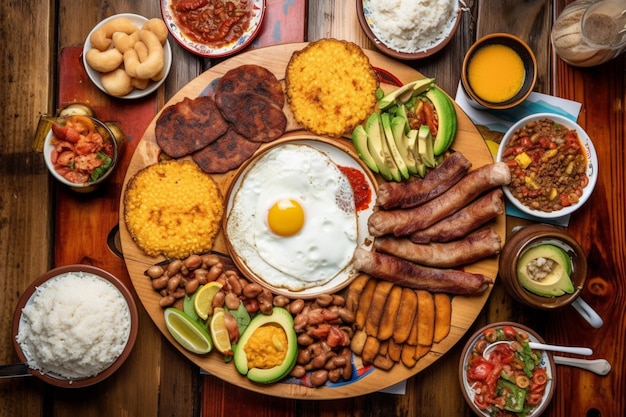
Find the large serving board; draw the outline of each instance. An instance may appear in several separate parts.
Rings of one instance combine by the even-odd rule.
[[[123,196],[129,179],[142,168],[157,162],[160,150],[155,141],[155,124],[159,114],[157,114],[146,130],[131,160],[124,182],[120,207],[120,237],[126,265],[134,287],[144,307],[155,324],[166,338],[194,363],[211,374],[238,386],[265,394],[287,398],[310,399],[328,399],[358,396],[384,389],[416,374],[435,362],[458,342],[472,324],[488,298],[491,289],[477,296],[455,296],[452,300],[452,325],[450,333],[442,342],[433,345],[432,350],[411,369],[399,364],[389,371],[376,369],[366,376],[351,384],[334,387],[308,388],[300,385],[280,383],[269,385],[254,384],[238,373],[232,363],[225,363],[219,354],[198,355],[188,352],[175,342],[166,329],[162,309],[159,305],[160,296],[153,290],[149,279],[144,274],[146,268],[164,259],[146,256],[131,238],[123,220],[124,205]],[[293,52],[303,49],[307,43],[296,43],[273,46],[252,51],[231,58],[206,71],[181,89],[166,105],[174,104],[186,97],[194,98],[205,93],[212,82],[229,70],[244,64],[258,64],[273,72],[279,80],[283,80],[286,67]],[[474,168],[492,163],[493,159],[480,133],[461,109],[457,107],[458,129],[453,149],[463,153],[472,163]],[[374,68],[385,70],[404,83],[423,77],[420,73],[409,67],[373,51],[365,50]],[[492,256],[464,268],[470,272],[481,273],[495,279],[497,274],[497,258]],[[235,169],[228,173],[213,176],[224,196],[236,173]],[[505,242],[505,214],[495,219],[492,226]],[[214,250],[226,253],[226,247],[222,233],[216,239]],[[287,130],[289,135],[307,133],[293,122],[289,122]],[[353,153],[351,142],[346,139],[336,139]],[[392,85],[380,84],[385,90],[393,89]]]

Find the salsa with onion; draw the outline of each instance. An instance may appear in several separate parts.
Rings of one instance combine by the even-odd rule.
[[[91,118],[80,115],[76,115],[66,118],[60,119],[52,124],[52,138],[50,142],[53,148],[50,155],[50,159],[56,172],[70,182],[80,184],[97,181],[109,171],[114,161],[114,148],[113,139],[107,134],[103,135]]]
[[[482,336],[477,342],[469,355],[466,370],[467,381],[474,392],[473,401],[478,408],[487,412],[493,417],[522,417],[530,415],[535,408],[540,404],[545,393],[548,380],[548,375],[541,361],[541,354],[530,349],[528,335],[510,326],[488,328],[484,331]],[[483,354],[489,345],[498,341],[512,341],[512,344],[500,344],[496,346],[486,359]]]
[[[515,131],[511,138],[506,144],[501,159],[510,167],[512,180],[508,187],[514,197],[524,205],[534,210],[549,212],[557,211],[577,203],[589,181],[586,171],[588,162],[581,142],[576,131],[547,118],[531,121]]]

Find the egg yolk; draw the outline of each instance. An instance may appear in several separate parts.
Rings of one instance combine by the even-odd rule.
[[[296,200],[290,199],[281,199],[272,205],[268,212],[267,220],[270,230],[277,235],[285,237],[293,236],[301,230],[304,224],[304,212],[302,207]]]

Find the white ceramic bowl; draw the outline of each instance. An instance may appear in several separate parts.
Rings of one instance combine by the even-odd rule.
[[[115,170],[119,159],[119,150],[117,142],[113,133],[105,123],[90,117],[85,116],[94,123],[95,127],[102,136],[105,141],[111,141],[113,148],[113,155],[111,165],[105,174],[96,180],[83,183],[72,182],[63,176],[56,170],[52,161],[52,153],[55,147],[53,144],[54,135],[52,129],[47,133],[44,143],[43,150],[44,160],[51,175],[57,180],[77,192],[84,193],[90,192],[95,190],[110,177]],[[70,119],[74,116],[58,117],[55,121],[61,121],[64,119]]]
[[[92,47],[90,42],[91,34],[107,22],[119,17],[125,17],[129,19],[138,26],[139,30],[149,19],[140,15],[125,13],[111,16],[103,20],[94,27],[87,37],[84,44],[82,53],[84,67],[91,81],[104,93],[109,94],[103,86],[101,82],[101,73],[95,70],[88,65],[86,61],[86,54]],[[172,51],[168,40],[164,43],[165,67],[165,74],[159,81],[150,81],[147,88],[143,89],[134,89],[127,95],[116,98],[127,99],[135,99],[147,96],[157,90],[159,86],[163,84],[168,75],[171,68],[172,58]]]
[[[588,200],[592,193],[596,184],[598,176],[598,161],[596,151],[590,138],[583,128],[575,122],[563,116],[549,113],[538,113],[526,117],[520,120],[508,129],[501,141],[496,158],[497,161],[502,161],[505,150],[506,144],[511,138],[516,130],[522,127],[529,122],[547,118],[577,132],[578,137],[582,145],[582,149],[587,159],[587,165],[586,174],[589,180],[588,184],[584,187],[578,203],[564,207],[562,209],[550,212],[532,209],[527,206],[522,204],[518,199],[513,196],[508,186],[503,187],[504,193],[509,201],[518,209],[525,213],[538,218],[551,219],[559,218],[570,214],[576,211]]]
[[[49,384],[64,388],[79,388],[93,385],[102,381],[116,372],[129,356],[134,346],[137,337],[139,321],[136,304],[130,291],[118,278],[108,272],[94,266],[79,264],[75,264],[55,268],[45,273],[32,282],[24,292],[17,303],[12,322],[13,342],[17,355],[22,362],[27,362],[31,359],[16,338],[22,326],[26,326],[22,313],[24,307],[32,302],[38,288],[48,281],[71,274],[88,276],[105,281],[113,285],[119,292],[128,307],[130,326],[124,348],[114,361],[105,369],[93,376],[73,379],[67,378],[52,372],[43,373],[30,367],[29,373]]]
[[[378,49],[383,53],[399,60],[414,60],[426,58],[435,54],[445,47],[455,35],[461,20],[461,9],[457,1],[455,3],[455,11],[447,25],[445,26],[432,45],[425,49],[416,51],[412,50],[396,48],[381,40],[382,36],[379,36],[379,30],[375,26],[370,5],[370,0],[357,0],[357,15],[361,26],[366,35],[374,45]],[[416,17],[415,24],[419,24],[419,17]]]
[[[173,36],[177,43],[190,52],[200,56],[216,58],[219,57],[225,57],[236,53],[249,45],[260,32],[265,14],[266,4],[266,0],[251,0],[252,6],[252,14],[250,24],[248,28],[236,41],[226,44],[218,46],[214,46],[206,43],[198,42],[192,39],[184,33],[176,19],[172,10],[172,6],[177,3],[172,0],[160,0],[162,16],[167,25],[169,32]]]
[[[486,342],[484,331],[490,329],[503,329],[507,327],[512,329],[516,332],[523,332],[527,334],[529,341],[535,342],[546,343],[536,332],[525,326],[517,323],[509,322],[500,322],[485,326],[474,333],[468,340],[462,351],[459,366],[459,380],[462,392],[467,403],[478,416],[490,417],[488,410],[479,408],[476,403],[480,399],[475,397],[478,395],[472,387],[472,382],[468,380],[468,364],[474,352],[480,352],[482,348],[476,346]],[[552,355],[546,351],[537,351],[540,355],[540,360],[539,367],[545,367],[548,380],[545,385],[543,395],[540,402],[527,417],[536,417],[542,414],[552,399],[556,385],[556,373],[555,364]]]
[[[353,168],[363,173],[365,179],[371,192],[371,198],[366,208],[357,211],[357,245],[367,250],[371,250],[373,238],[369,233],[367,226],[367,220],[373,212],[376,198],[376,182],[370,171],[361,161],[351,149],[338,142],[331,140],[311,135],[301,135],[282,138],[275,141],[258,153],[240,168],[227,192],[227,202],[223,228],[228,251],[239,270],[250,279],[267,288],[275,294],[280,294],[292,298],[312,299],[321,294],[334,293],[347,286],[359,273],[351,263],[338,273],[330,280],[324,284],[304,289],[300,291],[293,291],[286,288],[271,285],[258,272],[251,269],[239,255],[240,249],[233,241],[233,237],[228,234],[228,218],[233,206],[235,195],[249,171],[266,151],[291,143],[308,145],[324,153],[339,166]]]

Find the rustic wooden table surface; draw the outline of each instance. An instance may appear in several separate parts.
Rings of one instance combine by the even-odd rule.
[[[498,282],[473,328],[505,319],[525,323],[537,330],[549,342],[593,347],[595,358],[608,358],[614,370],[605,378],[570,367],[558,367],[559,386],[545,416],[617,417],[626,415],[626,242],[624,108],[626,75],[623,56],[605,65],[586,69],[574,68],[553,57],[548,37],[552,22],[568,0],[469,0],[456,36],[444,50],[429,59],[407,63],[425,75],[434,76],[441,87],[454,97],[464,53],[476,38],[491,32],[510,32],[528,41],[538,58],[539,76],[535,90],[582,102],[579,121],[591,135],[598,153],[600,176],[594,194],[585,207],[573,216],[568,228],[587,252],[593,286],[586,287],[583,296],[606,322],[600,329],[593,329],[569,307],[559,312],[543,313],[527,309],[511,300]],[[52,267],[73,263],[90,263],[123,277],[126,273],[123,262],[106,248],[105,237],[118,220],[119,188],[111,187],[98,201],[80,199],[58,186],[48,175],[41,154],[32,150],[33,137],[40,114],[53,113],[59,104],[59,61],[64,48],[81,45],[92,27],[102,19],[116,13],[131,12],[150,17],[160,17],[159,0],[62,0],[55,2],[26,0],[0,4],[0,31],[3,41],[3,59],[0,65],[1,116],[0,123],[0,284],[2,291],[0,322],[0,363],[14,363],[17,359],[11,339],[11,321],[17,300],[31,281]],[[216,378],[202,375],[159,332],[140,307],[140,330],[135,348],[129,359],[116,374],[94,387],[72,390],[49,387],[34,378],[0,379],[0,416],[211,416],[215,415],[298,416],[472,416],[461,395],[456,373],[462,342],[429,368],[408,380],[405,395],[376,393],[344,400],[320,401],[285,400],[248,392]],[[329,37],[351,40],[365,48],[373,48],[358,25],[355,2],[326,0],[312,1],[297,0],[284,3],[284,10],[301,7],[299,41]],[[174,55],[172,71],[163,87],[143,104],[155,112],[185,84],[215,63],[188,53],[170,39]],[[268,4],[280,5],[284,2],[268,0]],[[509,228],[520,221],[510,218]]]

